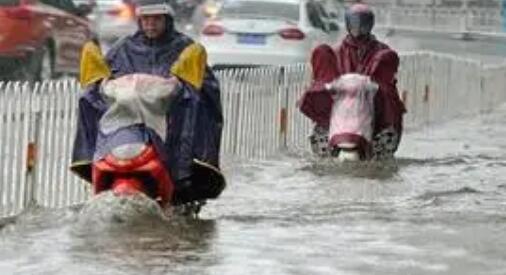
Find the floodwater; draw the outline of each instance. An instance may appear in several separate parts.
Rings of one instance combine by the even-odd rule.
[[[404,137],[396,162],[347,165],[317,162],[309,156],[285,155],[270,161],[255,162],[225,161],[224,169],[230,184],[220,199],[207,205],[198,219],[175,217],[163,220],[156,206],[141,198],[123,201],[107,194],[83,206],[60,210],[34,209],[0,226],[0,274],[221,274],[460,274],[506,274],[506,138],[506,105],[493,114],[453,121],[427,129],[407,133]]]

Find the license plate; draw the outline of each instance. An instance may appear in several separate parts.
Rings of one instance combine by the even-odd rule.
[[[237,40],[239,44],[261,45],[267,44],[266,43],[266,36],[261,34],[239,34]]]

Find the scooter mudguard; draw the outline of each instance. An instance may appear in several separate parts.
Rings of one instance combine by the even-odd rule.
[[[174,190],[174,184],[168,172],[158,157],[156,151],[153,146],[147,146],[145,150],[138,156],[132,159],[126,160],[120,160],[110,154],[103,159],[94,163],[92,174],[95,195],[106,190],[112,190],[119,195],[129,195],[137,192],[141,192],[158,201],[163,206],[172,201]]]

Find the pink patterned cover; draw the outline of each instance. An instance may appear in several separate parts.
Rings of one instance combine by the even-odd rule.
[[[362,146],[371,142],[373,134],[374,113],[374,98],[378,89],[378,85],[372,81],[368,76],[357,74],[345,74],[336,81],[327,86],[334,91],[334,101],[331,113],[329,135],[329,141],[331,146],[337,146],[341,143],[353,143]]]

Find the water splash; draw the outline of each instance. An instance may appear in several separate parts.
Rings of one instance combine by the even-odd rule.
[[[130,196],[117,196],[111,192],[104,192],[92,198],[84,205],[79,214],[76,228],[83,230],[102,231],[108,228],[131,228],[141,226],[148,226],[161,225],[168,220],[170,212],[161,208],[157,202],[149,198],[145,195],[141,193]]]

